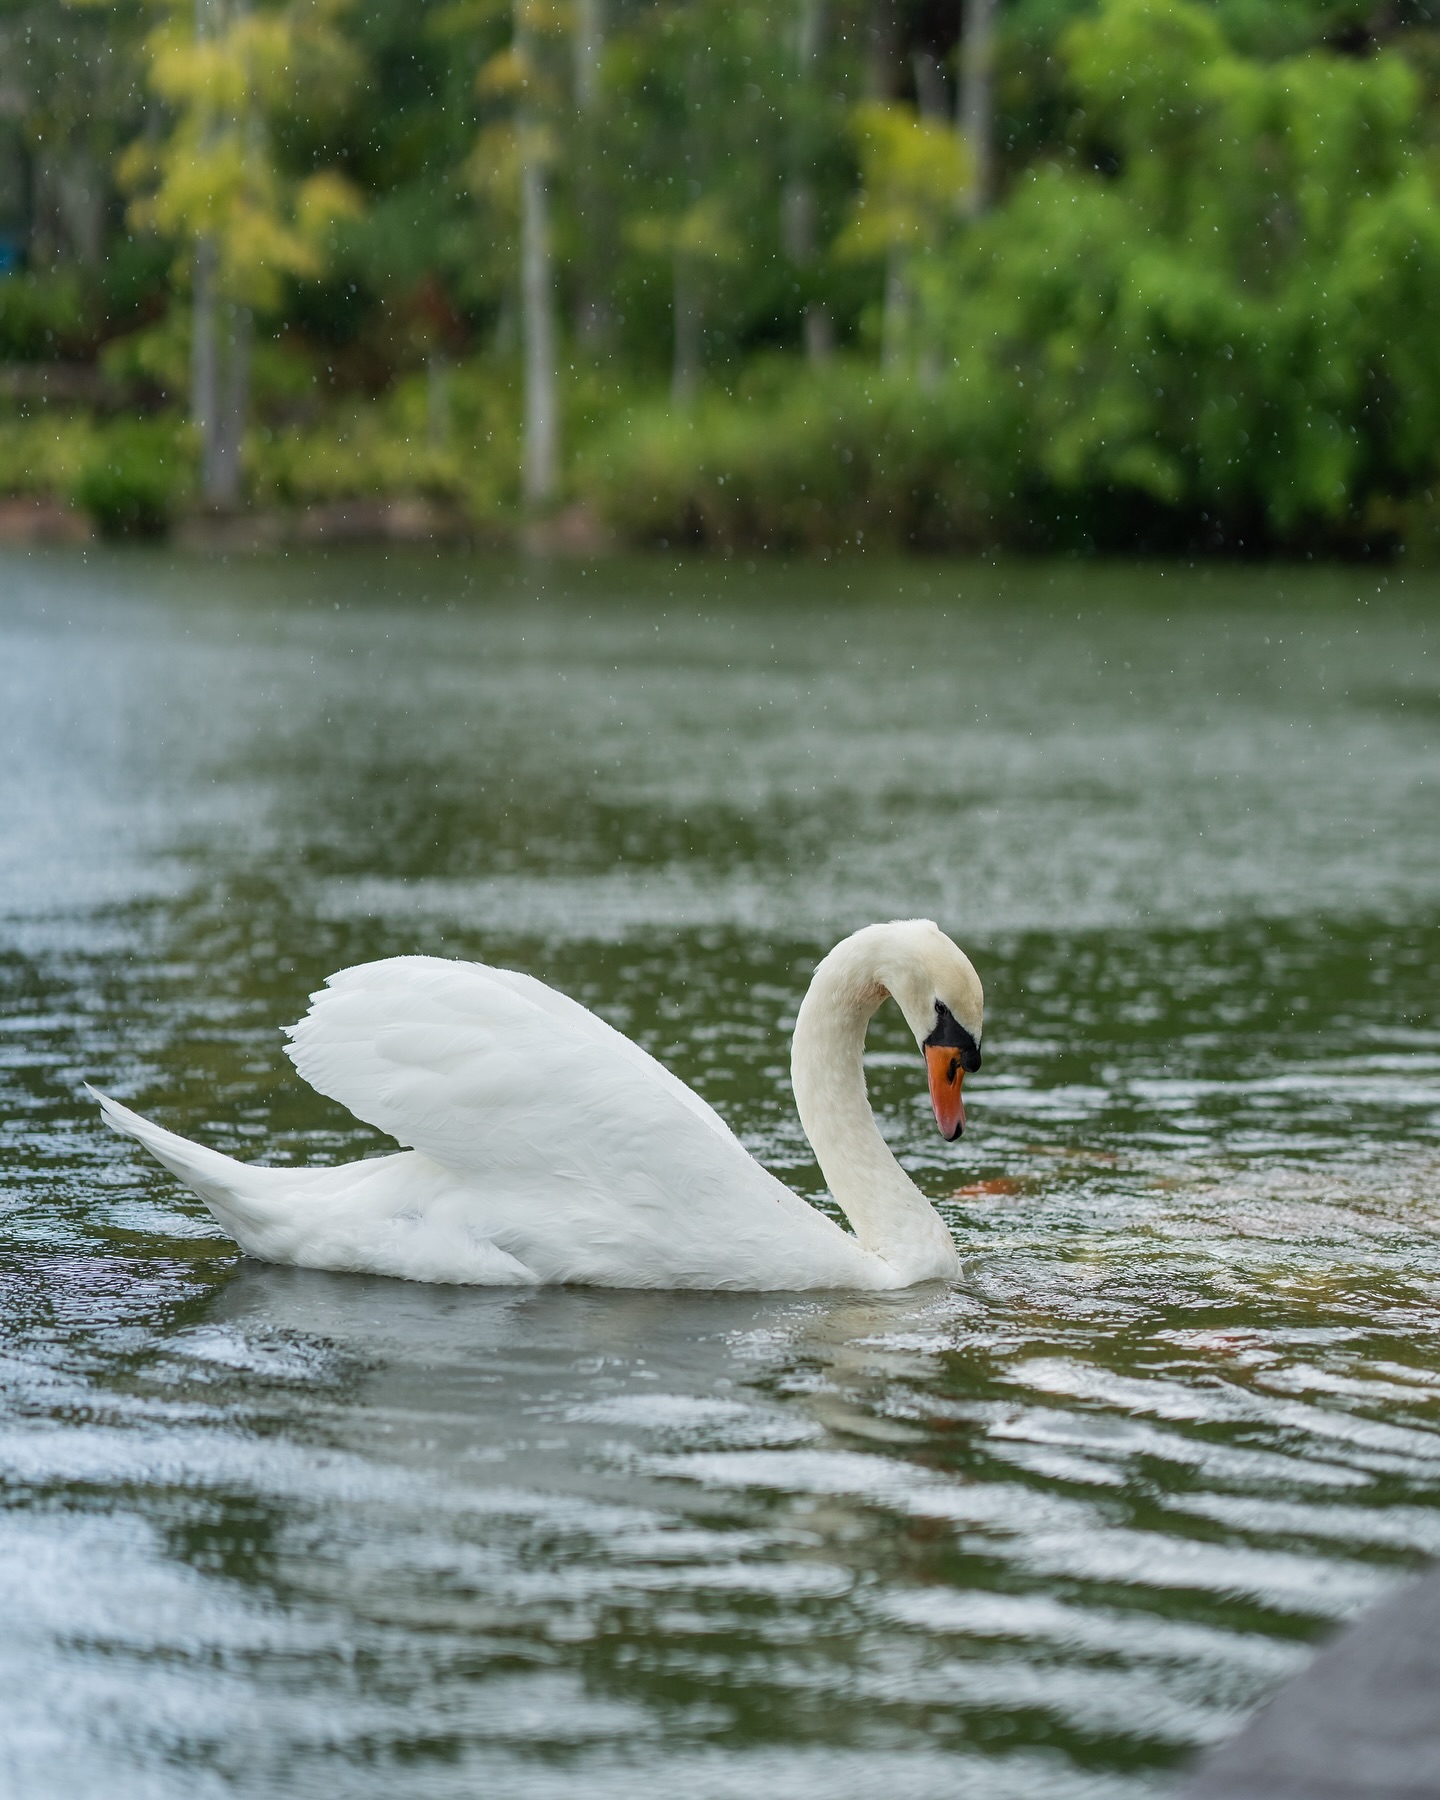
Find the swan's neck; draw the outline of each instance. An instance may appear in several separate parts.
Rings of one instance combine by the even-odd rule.
[[[953,1240],[937,1212],[898,1164],[878,1129],[869,1103],[863,1067],[863,1051],[868,1021],[888,996],[885,986],[864,963],[832,953],[820,965],[798,1013],[792,1044],[792,1081],[800,1119],[831,1192],[849,1220],[862,1247],[884,1258],[907,1282],[952,1274],[960,1267]]]

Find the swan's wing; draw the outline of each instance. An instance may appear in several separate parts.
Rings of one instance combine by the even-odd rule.
[[[616,1054],[646,1079],[658,1082],[661,1088],[725,1138],[738,1146],[738,1140],[722,1117],[689,1086],[623,1034],[573,998],[524,973],[471,964],[464,966],[497,980],[552,1018],[560,1031],[575,1033],[591,1042],[599,1054]]]
[[[587,1136],[613,1122],[629,1132],[667,1128],[688,1139],[696,1125],[746,1155],[721,1117],[664,1066],[579,1003],[527,975],[470,963],[414,955],[361,965],[331,976],[304,1019],[288,1030],[290,1059],[307,1082],[372,1125],[458,1171],[492,1167],[498,1138],[520,1136],[544,1162],[564,1161],[567,1148],[582,1149]]]
[[[289,1056],[310,1084],[458,1177],[459,1213],[469,1234],[497,1245],[540,1279],[632,1286],[772,1287],[877,1286],[873,1256],[758,1165],[713,1110],[659,1063],[579,1004],[521,974],[442,959],[406,957],[359,966],[332,976],[292,1035]]]

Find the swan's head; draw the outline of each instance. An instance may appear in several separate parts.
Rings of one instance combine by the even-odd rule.
[[[965,1114],[962,1094],[964,1075],[980,1068],[984,1002],[982,983],[969,959],[931,920],[914,920],[873,927],[877,977],[903,1013],[926,1060],[932,1106],[942,1137],[952,1142],[965,1131]]]

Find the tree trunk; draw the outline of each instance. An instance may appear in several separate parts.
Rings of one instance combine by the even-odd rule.
[[[698,391],[702,351],[702,320],[694,268],[689,259],[677,251],[673,265],[673,335],[672,404],[678,411],[689,411]]]
[[[881,361],[883,369],[894,372],[902,363],[909,332],[910,296],[904,253],[897,247],[892,246],[887,257],[881,328]]]
[[[787,257],[800,268],[805,268],[814,258],[816,247],[816,205],[814,191],[806,172],[794,176],[786,186],[782,199],[782,238]]]
[[[811,149],[803,126],[794,133],[791,176],[782,199],[782,238],[787,255],[808,286],[818,252],[818,210],[813,182]],[[797,80],[802,121],[809,112],[810,94],[822,46],[824,23],[823,0],[801,0],[796,45]],[[803,309],[803,338],[807,359],[813,364],[827,361],[833,349],[833,326],[825,303],[812,295],[806,298]]]
[[[238,505],[241,488],[241,448],[248,403],[250,314],[222,292],[219,246],[211,236],[201,235],[195,241],[193,272],[191,364],[191,414],[200,441],[201,493],[205,505],[229,511]],[[199,43],[213,38],[226,22],[224,0],[195,0],[195,36]]]
[[[977,217],[991,204],[993,181],[993,25],[995,0],[963,0],[960,101],[957,121],[969,155],[970,175],[965,200],[968,216]]]
[[[71,253],[83,266],[94,269],[102,262],[105,213],[105,191],[102,171],[84,150],[73,154],[64,165],[57,165],[55,192],[56,213]]]
[[[192,285],[191,393],[191,419],[200,441],[202,498],[213,503],[214,474],[219,413],[219,365],[216,322],[216,246],[210,237],[199,237],[195,244]]]
[[[33,154],[31,166],[31,219],[28,250],[29,265],[34,270],[49,269],[58,258],[60,227],[57,205],[53,158],[42,148]]]
[[[210,506],[228,511],[236,509],[241,500],[243,439],[248,413],[251,316],[248,308],[228,301],[221,310],[223,329],[218,335],[219,355],[215,381],[217,405],[204,468],[205,499]]]
[[[520,315],[524,386],[522,465],[522,495],[528,509],[545,509],[555,498],[558,455],[556,344],[547,186],[534,115],[524,99],[517,108],[516,123],[520,157],[521,236]],[[532,72],[537,49],[525,22],[525,0],[514,0],[512,41],[523,72]]]
[[[599,64],[604,45],[605,27],[603,0],[578,0],[575,9],[574,56],[574,93],[576,109],[582,116],[595,113],[599,100]]]
[[[950,112],[945,80],[939,60],[927,50],[917,50],[912,53],[911,60],[918,111],[924,119],[948,119]]]
[[[823,301],[813,300],[806,305],[803,322],[806,359],[813,365],[820,365],[829,361],[834,352],[835,340],[833,321],[828,307]]]
[[[603,229],[600,213],[600,194],[595,165],[598,149],[596,127],[600,101],[600,65],[605,39],[604,0],[577,0],[574,13],[573,64],[574,103],[578,122],[578,154],[575,172],[575,194],[582,235],[576,278],[575,325],[577,338],[587,345],[597,345],[606,335],[609,312],[602,297],[600,276]]]
[[[556,483],[558,431],[554,325],[546,180],[526,124],[522,122],[522,328],[524,363],[524,411],[523,494],[531,507],[543,507],[553,499]]]
[[[891,100],[899,92],[903,78],[904,66],[900,43],[900,23],[897,13],[897,0],[868,0],[865,25],[865,89],[868,99]]]
[[[450,367],[448,358],[439,350],[430,350],[426,362],[427,429],[427,447],[433,451],[443,450],[450,438]]]

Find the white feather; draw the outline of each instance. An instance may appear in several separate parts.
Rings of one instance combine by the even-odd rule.
[[[245,1252],[268,1261],[485,1285],[534,1282],[639,1287],[782,1289],[825,1287],[885,1288],[953,1270],[956,1254],[936,1214],[880,1145],[893,1175],[877,1164],[904,1254],[888,1259],[868,1228],[861,1242],[795,1195],[753,1159],[715,1111],[662,1065],[580,1004],[524,974],[427,957],[402,957],[347,969],[331,977],[291,1036],[288,1054],[309,1084],[408,1147],[404,1152],[321,1171],[244,1165],[165,1130],[98,1094],[106,1123],[136,1139],[197,1193]],[[856,1066],[873,997],[859,1014],[838,1000],[829,1021],[849,1019],[849,1039],[825,1053]],[[855,1140],[873,1165],[875,1144]]]

